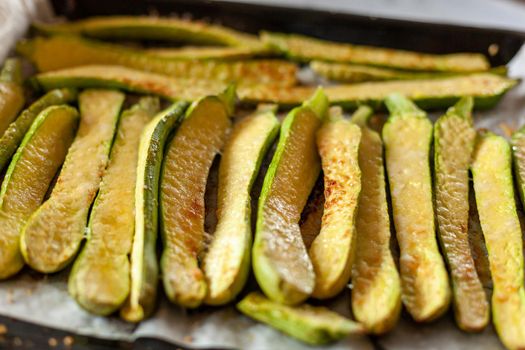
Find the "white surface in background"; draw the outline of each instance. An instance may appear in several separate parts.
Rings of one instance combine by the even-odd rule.
[[[404,19],[419,21],[465,25],[511,29],[525,32],[525,2],[518,0],[233,0],[237,2],[254,3],[326,10],[337,12],[346,12],[370,16]]]

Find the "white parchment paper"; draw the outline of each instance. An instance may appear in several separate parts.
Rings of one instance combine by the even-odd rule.
[[[43,276],[29,271],[25,271],[15,278],[0,283],[0,314],[41,325],[106,339],[132,340],[142,337],[157,338],[188,347],[203,348],[276,349],[312,349],[270,328],[244,317],[232,307],[211,308],[195,311],[186,311],[171,304],[161,296],[160,306],[152,318],[137,325],[128,324],[115,317],[96,317],[82,310],[67,293],[67,278],[69,270],[50,276]],[[469,349],[482,350],[503,349],[491,326],[481,334],[472,335],[461,332],[455,325],[451,313],[429,325],[416,325],[405,314],[393,332],[377,339],[382,348],[390,350],[423,349]],[[33,19],[49,19],[53,14],[46,0],[0,0],[0,62],[6,57],[17,40],[23,35]],[[525,122],[525,86],[521,84],[505,96],[497,107],[489,111],[476,113],[476,126],[491,129],[499,134],[503,134],[502,123],[516,128]],[[375,348],[368,337],[351,337],[324,349],[347,349],[366,350]],[[525,46],[510,64],[510,73],[512,77],[525,78]],[[349,292],[345,292],[328,306],[344,315],[350,316]]]

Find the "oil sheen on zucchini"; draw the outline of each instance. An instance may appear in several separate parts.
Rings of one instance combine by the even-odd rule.
[[[361,186],[356,223],[357,234],[356,239],[356,252],[352,276],[352,290],[351,299],[353,313],[358,322],[364,325],[368,332],[379,334],[387,332],[395,326],[399,318],[401,309],[401,281],[390,248],[391,232],[385,181],[383,151],[383,145],[380,135],[367,125],[368,120],[373,111],[367,106],[361,106],[352,117],[352,122],[360,126],[362,133],[361,142],[359,148],[359,166],[361,170]]]
[[[20,59],[7,59],[0,73],[0,136],[2,136],[12,121],[17,117],[18,113],[23,106],[25,100],[24,91],[21,85],[22,83],[22,72]]]
[[[246,47],[251,48],[256,51],[264,50],[264,46],[257,37],[228,28],[203,22],[185,20],[173,17],[167,18],[159,18],[148,16],[105,16],[103,17],[93,17],[73,22],[51,24],[41,23],[34,24],[37,30],[48,34],[79,34],[91,37],[107,39],[130,39],[163,40],[190,43],[188,44],[219,46]]]
[[[48,273],[59,271],[69,264],[76,254],[84,237],[89,210],[99,188],[102,175],[106,167],[120,111],[125,95],[117,91],[105,90],[86,90],[79,95],[80,123],[78,133],[69,151],[56,183],[50,196],[30,217],[21,235],[21,250],[27,264],[37,271]]]
[[[77,99],[77,94],[76,90],[68,88],[64,88],[62,89],[56,89],[48,92],[33,103],[18,116],[17,119],[10,124],[7,129],[0,138],[0,170],[3,170],[8,164],[11,158],[17,149],[33,122],[40,112],[50,106],[64,104],[72,102]]]
[[[487,70],[491,67],[485,55],[475,53],[460,53],[440,55],[393,49],[333,42],[318,39],[296,34],[287,34],[263,32],[261,37],[263,41],[283,52],[291,58],[301,61],[320,60],[324,61],[343,62],[386,67],[417,71],[441,71],[466,72]]]
[[[135,229],[130,258],[130,291],[127,299],[121,311],[121,317],[130,322],[139,322],[151,314],[155,305],[158,281],[157,244],[158,221],[159,183],[160,171],[164,154],[165,144],[169,136],[179,125],[188,106],[186,102],[181,101],[174,104],[157,114],[147,125],[141,135],[139,145],[135,191]]]
[[[316,307],[305,304],[298,306],[288,306],[268,299],[263,295],[257,292],[252,292],[237,304],[237,308],[244,314],[254,319],[267,324],[276,329],[286,334],[310,345],[322,345],[342,339],[352,334],[363,334],[364,328],[359,324],[336,313],[325,307]]]
[[[514,350],[525,348],[525,304],[524,273],[524,263],[522,233],[516,207],[512,173],[511,147],[504,138],[487,131],[479,134],[476,141],[472,166],[473,181],[477,207],[480,221],[488,252],[488,256],[493,283],[492,304],[492,319],[497,332],[502,342],[506,348]]]
[[[144,97],[135,105],[121,114],[120,120],[108,165],[101,182],[100,189],[91,211],[85,245],[75,262],[69,277],[69,292],[82,307],[95,314],[107,315],[112,313],[122,305],[129,294],[130,284],[129,276],[130,272],[129,253],[130,255],[135,225],[135,209],[134,193],[137,171],[138,149],[140,136],[145,126],[159,110],[159,99],[151,97]]]
[[[432,183],[429,160],[432,137],[432,124],[424,112],[416,107],[411,101],[400,95],[395,94],[388,97],[385,102],[390,112],[390,116],[382,131],[385,148],[385,156],[392,203],[393,218],[400,249],[400,268],[402,287],[402,300],[408,311],[415,320],[419,322],[432,320],[443,314],[447,309],[450,301],[450,292],[448,276],[443,259],[440,253],[436,237],[432,191]]]
[[[252,228],[251,221],[251,189],[259,170],[263,158],[277,135],[279,128],[279,122],[275,116],[275,106],[262,106],[252,115],[247,117],[236,124],[225,146],[221,159],[219,171],[217,220],[217,226],[212,241],[204,258],[203,269],[208,287],[205,303],[213,305],[224,304],[234,299],[244,286],[251,267]]]
[[[315,272],[301,235],[299,224],[302,211],[319,174],[321,166],[315,139],[317,130],[321,127],[329,102],[321,89],[300,107],[293,109],[286,117],[282,125],[278,145],[265,177],[259,200],[255,239],[253,247],[253,267],[256,279],[263,292],[272,300],[285,304],[297,304],[303,301],[313,292],[315,284]]]
[[[435,108],[448,107],[464,95],[473,96],[475,100],[475,107],[480,109],[493,107],[507,91],[517,84],[516,80],[489,73],[478,73],[469,75],[427,80],[418,80],[375,82],[328,86],[324,88],[326,93],[332,104],[341,105],[346,108],[354,108],[361,104],[368,104],[374,107],[382,107],[384,99],[389,95],[396,92],[401,93],[410,98],[421,108]],[[112,87],[134,92],[154,94],[173,100],[184,100],[193,101],[204,95],[216,94],[226,87],[223,82],[195,80],[188,81],[118,66],[98,66],[84,66],[38,74],[32,80],[36,87],[46,90],[62,87]],[[307,86],[281,87],[270,84],[265,85],[241,86],[236,90],[241,102],[248,104],[273,103],[283,107],[298,106],[315,92],[315,88]]]
[[[204,274],[199,264],[205,241],[205,208],[204,197],[209,171],[215,157],[223,148],[231,127],[230,115],[234,99],[234,90],[230,89],[222,96],[207,96],[193,103],[186,113],[185,118],[174,137],[167,147],[162,169],[160,190],[161,228],[163,247],[161,266],[165,293],[171,301],[184,307],[193,308],[199,306],[207,295],[207,286]]]
[[[73,108],[66,106],[52,106],[39,113],[22,141],[7,170],[0,192],[0,279],[8,278],[18,272],[24,264],[19,245],[20,239],[20,232],[27,219],[41,204],[56,173],[64,161],[68,149],[74,137],[79,113]]]
[[[321,228],[319,233],[310,246],[309,253],[315,272],[315,287],[312,295],[316,298],[325,299],[337,295],[346,285],[350,279],[355,251],[355,221],[359,196],[361,189],[361,173],[358,162],[358,153],[361,136],[361,130],[358,126],[343,118],[342,111],[339,107],[332,107],[327,118],[317,134],[317,144],[321,160],[324,177],[324,194],[325,200]]]
[[[455,315],[458,326],[465,331],[480,331],[486,326],[489,320],[489,307],[483,287],[477,273],[468,238],[469,208],[469,169],[475,142],[475,135],[471,113],[473,102],[471,97],[465,97],[448,110],[446,114],[439,118],[434,127],[434,158],[436,214],[440,241],[451,275]]]
[[[218,60],[197,61],[193,60],[181,60],[149,54],[140,50],[114,44],[99,42],[72,36],[57,36],[49,38],[40,37],[20,42],[17,47],[17,51],[25,56],[35,63],[38,69],[43,72],[86,65],[102,65],[107,64],[123,66],[144,71],[162,74],[181,79],[197,79],[233,82],[240,84],[266,84],[270,83],[286,86],[290,86],[296,84],[296,74],[297,68],[295,64],[284,60],[242,60],[229,62]]]

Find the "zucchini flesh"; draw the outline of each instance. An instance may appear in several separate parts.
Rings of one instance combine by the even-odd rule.
[[[329,117],[317,133],[317,144],[321,160],[324,177],[324,194],[325,200],[321,228],[319,233],[310,246],[309,253],[315,273],[315,287],[312,294],[315,298],[324,299],[337,295],[346,285],[350,279],[355,251],[355,222],[358,200],[361,189],[361,173],[358,162],[358,150],[362,132],[358,126],[343,118],[341,108],[333,107],[329,113]]]
[[[396,324],[399,318],[401,310],[401,284],[398,271],[390,247],[391,233],[384,171],[383,144],[378,133],[366,124],[373,111],[367,106],[361,106],[352,117],[352,121],[361,127],[362,133],[361,142],[359,148],[359,164],[362,175],[361,192],[359,200],[356,222],[357,235],[356,240],[356,253],[352,278],[352,290],[351,299],[353,312],[358,322],[362,323],[369,332],[376,334],[382,334],[392,329]]]
[[[332,104],[340,105],[346,108],[354,108],[361,104],[368,104],[374,107],[382,107],[384,99],[389,95],[396,92],[401,93],[410,98],[421,108],[433,108],[448,107],[462,96],[473,96],[475,100],[475,107],[480,109],[493,107],[507,91],[517,84],[516,80],[488,73],[479,73],[470,75],[428,80],[394,81],[384,82],[371,82],[345,85],[329,86],[324,89]],[[161,75],[118,66],[80,66],[80,67],[39,74],[32,79],[35,85],[45,90],[62,87],[106,87],[122,89],[128,91],[158,95],[173,100],[195,100],[204,95],[215,94],[221,91],[227,86],[223,83],[214,81],[186,81]],[[266,85],[240,86],[237,92],[241,101],[248,104],[271,103],[286,107],[299,105],[316,91],[313,87],[280,87],[268,84]]]
[[[34,24],[37,30],[49,34],[80,34],[91,37],[109,39],[143,39],[175,41],[201,45],[244,47],[249,47],[256,51],[264,50],[264,46],[257,37],[228,28],[199,21],[191,21],[175,18],[157,18],[149,16],[106,16],[102,17],[94,17],[74,22],[52,24],[38,23]]]
[[[65,106],[52,106],[40,112],[34,121],[13,158],[7,170],[0,193],[0,279],[8,278],[18,272],[24,264],[19,245],[20,241],[20,232],[25,222],[43,200],[56,173],[64,161],[68,148],[73,140],[78,119],[78,114],[75,109]]]
[[[180,60],[149,54],[142,51],[118,45],[88,40],[73,36],[59,36],[50,38],[37,38],[19,43],[16,50],[35,63],[38,69],[43,72],[86,65],[102,65],[106,64],[119,65],[139,70],[162,74],[177,78],[190,79],[214,80],[244,84],[262,84],[271,83],[290,87],[296,83],[296,74],[297,68],[295,64],[282,60],[253,60],[229,62],[217,60],[198,61],[192,60]]]
[[[106,167],[120,111],[125,95],[117,91],[101,90],[86,90],[79,95],[79,103],[81,118],[79,129],[75,140],[71,146],[55,186],[48,200],[43,203],[30,217],[21,235],[21,251],[28,265],[39,272],[50,273],[58,271],[68,265],[75,256],[85,235],[88,213],[99,187],[102,175]]]
[[[205,302],[211,305],[225,304],[235,298],[245,284],[251,265],[250,253],[252,242],[251,217],[251,189],[259,170],[262,160],[277,134],[279,129],[279,123],[272,109],[258,109],[254,114],[242,120],[235,126],[222,154],[219,173],[217,221],[217,227],[203,263],[203,270],[208,286],[208,290]]]
[[[7,59],[0,73],[0,136],[4,134],[9,125],[16,117],[18,113],[25,103],[24,91],[21,85],[22,81],[21,62],[17,59]]]
[[[395,69],[354,64],[330,62],[318,61],[312,61],[310,64],[311,69],[318,74],[330,80],[345,82],[383,81],[392,80],[417,80],[439,78],[443,78],[449,76],[455,76],[466,73],[458,72],[428,72],[406,71]],[[508,69],[504,66],[492,68],[489,72],[501,75],[506,76]]]
[[[158,270],[156,248],[157,248],[159,185],[160,170],[164,154],[164,147],[169,135],[177,128],[188,106],[186,102],[181,101],[176,103],[159,113],[148,124],[141,134],[139,145],[137,168],[137,176],[135,188],[135,229],[131,251],[130,292],[125,304],[120,313],[121,317],[130,322],[138,322],[150,315],[154,308],[156,299],[158,280]]]
[[[490,65],[485,55],[474,53],[460,53],[440,55],[393,49],[332,42],[295,34],[287,34],[263,32],[261,39],[268,44],[280,50],[292,58],[301,61],[319,60],[326,61],[343,62],[418,71],[436,71],[467,72],[488,70]]]
[[[231,126],[231,122],[228,108],[218,96],[208,96],[194,103],[186,112],[186,116],[173,139],[167,147],[162,170],[160,191],[161,221],[161,230],[164,248],[161,259],[161,266],[165,293],[171,301],[185,307],[193,308],[199,306],[203,301],[207,292],[206,280],[199,264],[199,255],[203,252],[205,235],[204,229],[205,209],[204,196],[210,167],[215,157],[224,145]]]
[[[0,138],[0,170],[4,169],[17,149],[24,136],[31,126],[36,117],[45,109],[50,106],[69,103],[77,99],[77,91],[69,88],[64,88],[50,91],[38,99],[20,114],[17,119],[10,124],[7,129]]]
[[[481,109],[493,107],[507,91],[517,84],[516,80],[489,73],[476,73],[462,76],[445,77],[437,79],[376,82],[370,82],[342,85],[337,85],[325,87],[325,91],[332,104],[340,105],[346,108],[355,108],[362,104],[366,104],[378,108],[383,107],[384,99],[391,94],[400,93],[411,99],[421,108],[436,108],[447,107],[456,102],[463,96],[472,96],[475,100],[475,107]],[[239,98],[246,103],[274,103],[283,106],[296,106],[313,93],[314,87],[281,87],[258,85],[250,87],[246,86],[239,89]]]
[[[159,100],[152,97],[144,97],[137,104],[122,113],[107,168],[105,172],[89,218],[88,233],[84,247],[75,262],[69,277],[69,292],[82,307],[95,314],[107,315],[112,313],[122,305],[129,293],[130,283],[129,279],[130,265],[128,256],[131,251],[134,229],[134,193],[137,171],[138,150],[140,135],[145,126],[159,109]]]
[[[456,322],[461,329],[467,331],[480,331],[487,325],[489,318],[489,307],[483,287],[477,273],[473,257],[471,253],[468,235],[469,211],[469,169],[475,142],[475,132],[473,128],[471,112],[473,102],[471,97],[461,99],[457,104],[449,109],[445,115],[439,118],[435,125],[434,132],[434,158],[436,213],[440,241],[451,275],[454,305]]]
[[[186,47],[176,48],[155,48],[147,49],[146,52],[153,55],[168,58],[182,60],[207,60],[211,59],[218,60],[236,60],[250,58],[254,56],[253,50],[249,48],[239,47],[209,47],[187,46]]]
[[[322,175],[320,175],[311,193],[304,209],[301,215],[300,225],[301,235],[306,248],[309,249],[312,243],[319,233],[321,228],[324,205],[325,200],[324,195],[324,185]]]
[[[488,252],[488,256],[493,283],[492,306],[492,317],[495,328],[503,344],[509,349],[525,349],[525,303],[523,246],[521,229],[516,207],[511,166],[511,148],[504,138],[488,132],[478,135],[476,142],[472,166],[473,179],[476,201],[480,221]]]
[[[299,306],[293,307],[281,304],[268,299],[258,292],[252,292],[237,304],[237,308],[246,315],[254,319],[267,324],[276,329],[303,342],[313,345],[322,345],[342,339],[352,334],[362,334],[364,330],[362,326],[324,307],[316,307],[305,304]]]
[[[390,112],[389,118],[383,129],[383,138],[385,146],[385,156],[391,197],[394,222],[400,249],[400,267],[402,287],[402,299],[408,311],[416,321],[420,322],[432,320],[443,314],[447,310],[450,300],[450,291],[447,272],[437,244],[434,220],[434,213],[432,193],[432,183],[429,162],[429,155],[432,136],[432,125],[426,114],[401,95],[390,95],[385,102]]]
[[[258,284],[267,296],[274,301],[286,304],[297,304],[306,299],[313,291],[315,284],[315,273],[309,256],[301,236],[299,222],[303,208],[320,172],[320,162],[315,142],[315,134],[320,127],[329,103],[321,89],[311,99],[289,113],[283,122],[276,151],[266,174],[259,199],[256,232],[253,248],[253,268]]]

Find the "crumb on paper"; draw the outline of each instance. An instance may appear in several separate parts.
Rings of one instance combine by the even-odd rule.
[[[65,336],[63,340],[63,344],[67,347],[71,347],[74,343],[74,338],[71,336]]]
[[[511,137],[515,130],[515,128],[508,123],[504,122],[503,122],[498,125],[499,127],[507,137]]]
[[[21,338],[17,337],[16,336],[13,340],[13,344],[15,347],[19,347],[23,345],[23,342]]]
[[[183,337],[183,341],[187,343],[192,343],[193,341],[193,337],[189,335],[187,335]]]
[[[48,339],[48,345],[51,347],[55,347],[59,344],[58,343],[57,339],[52,337]]]
[[[488,46],[488,52],[490,56],[494,56],[498,54],[499,50],[499,45],[495,43],[492,44]]]

